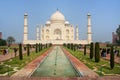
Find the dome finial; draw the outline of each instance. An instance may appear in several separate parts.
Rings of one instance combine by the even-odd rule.
[[[58,7],[57,10],[58,11],[59,11]]]

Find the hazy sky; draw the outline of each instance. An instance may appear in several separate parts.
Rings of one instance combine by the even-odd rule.
[[[23,25],[24,13],[26,12],[28,13],[29,39],[36,39],[36,32],[35,34],[36,28],[36,24],[44,25],[45,24],[47,20],[49,20],[51,15],[57,10],[57,8],[63,13],[67,21],[68,20],[71,24],[76,25],[78,25],[79,29],[79,38],[81,39],[85,39],[88,37],[86,36],[87,30],[87,16],[86,16],[88,12],[91,14],[92,21],[92,25],[93,41],[101,41],[99,42],[111,41],[112,37],[112,32],[116,30],[116,29],[120,23],[120,0],[0,0],[0,32],[4,33],[3,34],[3,39],[5,39],[9,36],[13,36],[16,40],[18,42],[22,42],[23,38]]]

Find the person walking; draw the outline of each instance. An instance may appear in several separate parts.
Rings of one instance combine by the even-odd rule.
[[[17,54],[17,48],[14,48],[15,58]]]

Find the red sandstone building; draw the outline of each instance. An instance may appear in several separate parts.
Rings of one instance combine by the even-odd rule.
[[[119,39],[118,35],[113,32],[112,33],[112,44],[117,44],[116,40],[120,40]]]
[[[2,32],[0,32],[0,39],[2,39]]]

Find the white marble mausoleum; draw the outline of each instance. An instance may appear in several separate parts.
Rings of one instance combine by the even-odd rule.
[[[72,25],[68,22],[70,21],[66,21],[65,16],[58,10],[52,14],[49,21],[45,21],[47,22],[42,26],[37,25],[36,28],[36,40],[28,40],[28,27],[29,29],[28,24],[28,16],[26,12],[24,15],[24,29],[23,40],[23,44],[33,44],[40,43],[47,44],[45,43],[60,44],[67,43],[82,44],[88,44],[92,42],[92,38],[91,25],[91,16],[88,12],[87,17],[87,31],[86,29],[87,33],[87,39],[85,40],[80,40],[79,37],[79,32],[78,32],[79,30],[77,25],[75,26]]]

